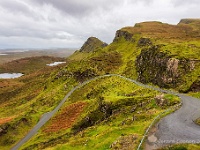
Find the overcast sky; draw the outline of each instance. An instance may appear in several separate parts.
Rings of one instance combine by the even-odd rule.
[[[105,42],[109,43],[113,40],[116,30],[117,30],[125,26],[134,26],[134,23],[146,21],[160,21],[173,24],[177,24],[181,18],[200,18],[200,0],[0,0],[0,49],[7,48],[60,48],[64,47],[71,48],[78,48],[86,41],[88,37],[93,36],[97,37]]]

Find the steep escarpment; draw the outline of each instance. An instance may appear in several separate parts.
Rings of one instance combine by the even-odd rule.
[[[184,76],[193,72],[198,62],[197,60],[192,60],[185,58],[178,58],[171,56],[166,53],[161,51],[159,46],[153,46],[149,48],[147,48],[142,50],[140,55],[138,56],[137,57],[136,63],[138,75],[138,80],[144,83],[148,83],[150,82],[164,88],[175,88],[182,85],[186,83]]]
[[[115,37],[113,41],[114,42],[118,42],[120,38],[124,37],[123,38],[127,41],[131,41],[134,42],[135,40],[133,38],[133,34],[127,31],[119,30],[117,31],[116,32]]]
[[[136,46],[132,50],[136,55],[129,58],[130,60],[127,65],[125,73],[130,75],[131,71],[131,68],[136,70],[137,75],[133,75],[141,82],[146,83],[152,83],[161,87],[168,88],[175,88],[183,92],[187,92],[193,90],[197,90],[199,72],[200,68],[200,40],[199,35],[200,29],[198,28],[200,20],[198,19],[182,19],[178,25],[172,25],[159,22],[145,22],[136,24],[134,27],[127,27],[120,29],[122,30],[117,31],[115,39],[120,37],[125,39],[125,41],[130,41],[130,37]]]

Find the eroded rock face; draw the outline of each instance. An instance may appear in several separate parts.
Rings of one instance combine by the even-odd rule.
[[[115,37],[113,41],[113,42],[117,42],[122,36],[125,40],[133,42],[136,41],[132,38],[133,36],[134,35],[126,31],[120,30],[118,30],[115,35]]]
[[[91,37],[87,39],[87,40],[83,45],[80,50],[80,52],[92,52],[99,48],[102,48],[107,46],[108,44],[104,42],[103,42],[97,38],[95,37]]]
[[[200,90],[200,75],[197,80],[194,82],[193,83],[190,88],[189,91],[195,92],[199,92]]]
[[[84,82],[86,79],[91,78],[97,76],[97,75],[94,70],[90,69],[86,69],[85,71],[81,72],[82,71],[77,71],[73,73],[73,75],[76,79],[76,80],[80,82]]]
[[[144,83],[146,83],[151,82],[160,86],[163,86],[163,82],[168,82],[168,79],[172,77],[171,76],[169,77],[165,76],[167,75],[163,73],[167,71],[167,63],[169,59],[166,55],[158,50],[159,49],[158,46],[154,46],[148,49],[144,49],[142,50],[140,55],[137,57],[136,64],[138,75],[138,80]]]
[[[172,58],[172,57],[167,55],[167,54],[162,52],[159,50],[159,46],[153,46],[149,48],[147,48],[142,50],[140,55],[137,57],[136,64],[138,75],[138,80],[144,83],[148,83],[150,82],[157,85],[161,87],[169,88],[173,88],[184,82],[181,77],[185,74],[189,72],[194,69],[195,65],[194,61],[188,60],[183,58],[183,59]]]
[[[137,45],[140,47],[143,46],[148,46],[152,45],[152,43],[150,39],[148,38],[140,38]]]

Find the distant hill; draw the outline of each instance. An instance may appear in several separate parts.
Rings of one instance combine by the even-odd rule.
[[[6,73],[6,72],[11,73],[22,72],[20,73],[28,74],[33,73],[33,72],[38,70],[39,69],[46,67],[47,64],[60,61],[66,61],[66,59],[64,58],[57,57],[43,56],[39,56],[37,57],[28,57],[15,60],[14,60],[10,62],[5,63],[1,65],[0,66],[0,73]]]
[[[70,56],[76,49],[50,49],[48,50],[31,50],[27,51],[19,50],[0,50],[0,65],[1,64],[12,61],[17,59],[29,57],[42,56],[49,56],[58,57],[62,57],[62,58]],[[2,54],[7,54],[5,55],[1,55]]]
[[[91,37],[87,39],[87,40],[83,45],[80,50],[80,52],[92,52],[96,49],[99,48],[103,48],[108,45],[107,43],[103,42],[97,38],[95,37]]]

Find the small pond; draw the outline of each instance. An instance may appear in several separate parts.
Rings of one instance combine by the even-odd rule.
[[[0,79],[11,79],[18,78],[24,75],[25,74],[19,73],[0,73]]]
[[[53,63],[47,64],[47,66],[54,66],[65,63],[67,62],[55,62]]]

